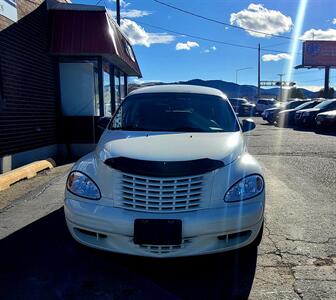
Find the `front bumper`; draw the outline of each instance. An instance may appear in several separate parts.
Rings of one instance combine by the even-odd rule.
[[[156,257],[172,257],[198,255],[227,251],[243,247],[251,243],[256,237],[262,225],[264,208],[263,193],[253,199],[226,206],[222,208],[206,209],[190,212],[184,212],[164,214],[129,211],[124,209],[90,203],[66,198],[64,208],[67,225],[72,236],[79,242],[88,246],[100,249],[132,255]],[[134,220],[139,218],[156,219],[182,219],[182,245],[138,245],[133,243]]]

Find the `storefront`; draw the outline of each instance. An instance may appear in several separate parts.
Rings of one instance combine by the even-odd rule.
[[[127,83],[130,76],[141,77],[141,73],[131,45],[104,7],[48,1],[43,3],[29,14],[0,32],[0,76],[1,80],[0,121],[0,165],[3,172],[34,160],[60,155],[75,157],[83,155],[92,150],[97,142],[102,131],[99,125],[101,118],[110,117],[127,93]]]

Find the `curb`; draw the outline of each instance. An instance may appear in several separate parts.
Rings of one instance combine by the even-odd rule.
[[[34,177],[38,174],[37,173],[47,169],[51,169],[55,167],[56,165],[54,161],[55,160],[50,159],[46,160],[43,160],[37,161],[7,172],[3,174],[0,175],[0,191],[7,189],[13,184],[23,179],[29,179]]]

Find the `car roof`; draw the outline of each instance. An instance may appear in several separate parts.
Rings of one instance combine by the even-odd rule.
[[[217,96],[225,98],[227,98],[225,94],[221,91],[217,89],[213,88],[206,87],[194,85],[173,84],[170,84],[166,85],[159,85],[147,87],[140,88],[133,91],[128,95],[135,95],[151,93],[180,93],[201,94]]]

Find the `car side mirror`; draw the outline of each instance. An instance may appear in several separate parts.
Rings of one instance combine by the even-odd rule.
[[[111,117],[102,117],[98,119],[97,124],[97,128],[98,128],[103,131],[105,130],[111,120]]]
[[[253,130],[256,126],[255,122],[251,119],[243,119],[241,124],[242,126],[242,131],[245,132]]]

